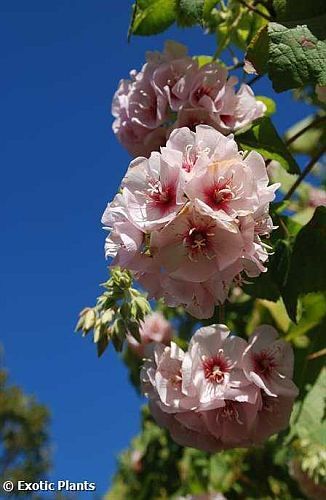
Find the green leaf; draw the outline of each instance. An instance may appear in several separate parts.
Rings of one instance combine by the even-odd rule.
[[[326,11],[325,0],[310,0],[309,2],[306,0],[273,0],[273,7],[276,14],[276,19],[279,21],[296,21],[318,16],[324,14]]]
[[[309,223],[301,229],[296,238],[290,265],[287,281],[282,295],[289,315],[292,320],[296,323],[297,309],[297,304],[299,296],[310,292],[326,291],[326,207],[318,207],[313,217]]]
[[[211,12],[215,6],[219,3],[220,3],[220,0],[204,0],[203,13],[203,19],[206,20],[210,17]]]
[[[259,152],[266,158],[278,161],[282,165],[284,169],[291,173],[300,173],[300,169],[295,160],[289,152],[286,146],[280,137],[271,121],[269,117],[264,117],[264,118],[257,120],[250,130],[248,130],[242,133],[240,132],[236,134],[236,138],[242,148],[246,150],[254,150]]]
[[[181,26],[191,26],[195,24],[201,24],[203,20],[204,0],[179,0],[177,10],[177,23]]]
[[[134,6],[134,11],[129,32],[136,35],[142,35],[144,36],[157,34],[167,29],[176,19],[176,0],[137,0]]]
[[[300,336],[304,335],[315,327],[319,324],[326,314],[326,298],[325,294],[321,293],[310,293],[303,297],[301,303],[302,311],[300,320],[297,325],[292,323],[287,333],[287,340],[293,340]]]
[[[326,85],[326,15],[309,20],[305,20],[306,25],[298,25],[294,27],[289,27],[276,23],[270,23],[268,29],[269,41],[268,64],[268,72],[273,84],[273,88],[278,92],[310,84],[315,85],[315,84]]]
[[[276,104],[274,100],[265,96],[256,96],[256,100],[264,103],[267,109],[265,113],[265,116],[269,117],[270,116],[276,112]]]
[[[322,116],[319,117],[321,121],[317,121],[316,125],[310,128],[291,143],[290,150],[295,154],[305,154],[310,156],[314,156],[321,150],[326,141],[326,125],[325,127],[326,120],[324,115],[324,121],[322,121]],[[288,140],[309,125],[316,121],[317,116],[310,115],[297,123],[286,131],[285,138]]]
[[[272,81],[273,87],[278,93],[292,88],[299,88],[309,84],[314,85],[326,85],[326,13],[325,2],[323,12],[319,8],[314,11],[309,4],[301,14],[305,14],[302,18],[298,17],[300,13],[295,2],[295,8],[291,9],[286,5],[281,6],[287,2],[280,2],[279,9],[279,19],[283,21],[282,24],[275,22],[270,22],[268,26],[261,29],[248,46],[246,57],[247,64],[245,67],[249,73],[252,66],[259,75],[267,72]],[[314,18],[314,13],[318,13]],[[248,70],[248,62],[250,65]]]
[[[248,61],[256,73],[263,74],[267,72],[268,68],[268,58],[269,46],[268,27],[264,25],[257,33],[253,38],[248,46],[245,60],[247,65]]]
[[[307,439],[312,442],[322,444],[326,447],[326,421],[324,417],[326,392],[326,370],[325,368],[321,370],[318,378],[313,386],[304,399],[298,418],[295,424],[295,429],[297,434],[300,439]]]
[[[101,336],[96,345],[97,347],[97,351],[98,357],[101,357],[103,353],[104,353],[109,344],[109,340],[107,335],[102,335],[104,336]]]
[[[197,61],[199,68],[206,65],[206,64],[210,64],[213,60],[213,58],[212,56],[204,55],[198,55],[200,56],[196,56],[193,58]]]

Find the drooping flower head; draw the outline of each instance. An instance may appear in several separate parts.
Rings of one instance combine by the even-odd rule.
[[[186,353],[172,342],[170,346],[159,344],[150,345],[147,352],[147,358],[141,371],[142,391],[149,399],[151,412],[158,425],[168,429],[173,439],[182,446],[188,446],[211,452],[237,447],[247,447],[261,444],[272,435],[287,428],[297,390],[291,379],[291,361],[287,373],[288,379],[287,386],[292,383],[292,390],[286,393],[270,395],[256,383],[256,379],[249,379],[247,371],[247,357],[252,345],[242,338],[232,335],[225,325],[212,325],[198,329],[193,336]],[[264,348],[266,353],[276,352],[275,336],[264,337]],[[262,351],[257,350],[255,361],[266,368]],[[282,345],[282,349],[288,356],[292,352],[290,345]],[[262,327],[266,332],[270,327],[266,325]],[[284,362],[289,360],[281,356]]]
[[[199,318],[211,318],[215,306],[226,301],[233,282],[241,283],[243,276],[257,276],[266,270],[265,263],[268,258],[268,249],[260,237],[268,236],[273,227],[268,210],[278,184],[270,186],[263,158],[256,152],[245,154],[239,150],[233,136],[225,136],[208,125],[198,125],[195,132],[185,127],[174,130],[162,152],[153,152],[149,159],[142,157],[132,161],[122,182],[122,189],[105,211],[103,221],[110,234],[106,241],[106,255],[114,258],[113,263],[129,269],[154,299],[164,298],[166,303],[171,306],[183,305],[189,312]]]
[[[250,87],[244,84],[236,91],[237,78],[228,76],[227,70],[216,62],[199,67],[198,60],[188,57],[186,47],[174,42],[167,42],[163,53],[148,53],[146,62],[139,72],[131,71],[129,80],[121,80],[113,98],[112,113],[114,117],[113,130],[120,141],[133,156],[149,156],[151,152],[164,145],[172,130],[181,126],[187,126],[193,129],[199,124],[207,124],[226,134],[247,125],[264,114],[266,107],[261,101],[257,101]]]

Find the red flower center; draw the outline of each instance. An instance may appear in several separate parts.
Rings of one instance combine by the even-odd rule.
[[[268,352],[264,350],[260,352],[253,355],[254,369],[254,371],[260,375],[262,375],[267,378],[271,376],[277,365],[274,358],[272,354]]]
[[[176,196],[174,186],[170,185],[166,186],[161,185],[160,180],[155,182],[150,182],[148,191],[147,189],[147,194],[148,202],[153,206],[160,209],[164,213],[170,209],[170,207],[174,205]]]
[[[224,357],[223,353],[219,353],[219,354],[203,360],[203,364],[202,364],[204,372],[205,378],[211,382],[217,383],[219,384],[224,382],[225,374],[230,371],[230,363],[228,359]]]
[[[231,186],[231,179],[226,179],[228,180],[220,181],[215,183],[207,189],[205,193],[206,203],[213,208],[218,209],[227,210],[229,202],[234,198],[234,195]]]

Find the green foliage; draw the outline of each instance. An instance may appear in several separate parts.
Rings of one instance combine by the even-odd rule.
[[[322,445],[326,447],[326,421],[325,417],[326,397],[326,370],[325,368],[320,371],[319,376],[311,389],[310,389],[302,403],[300,411],[295,423],[294,431],[301,440],[307,439],[311,442]]]
[[[176,13],[176,0],[137,0],[133,7],[133,14],[129,31],[130,34],[141,35],[153,35],[165,30],[175,21]]]
[[[279,22],[270,22],[267,26],[262,28],[249,45],[246,58],[260,75],[267,72],[273,84],[273,88],[278,92],[311,84],[326,85],[326,5],[322,0],[314,0],[310,3],[280,0],[272,2]]]
[[[199,24],[203,21],[204,5],[204,0],[179,0],[177,3],[177,14],[178,24],[181,26],[191,26],[195,24]]]
[[[48,434],[49,414],[46,407],[36,402],[33,397],[25,395],[19,387],[8,385],[6,372],[0,368],[0,435],[1,439],[0,446],[0,484],[10,479],[14,484],[23,479],[28,482],[34,482],[44,478],[50,467],[50,451],[48,443]],[[16,496],[20,495],[17,491]]]
[[[326,252],[326,240],[325,236],[326,228],[326,207],[318,207],[312,219],[298,234],[295,242],[287,279],[283,294],[284,301],[291,319],[296,322],[297,314],[297,303],[300,295],[311,292],[326,291],[326,262],[325,258]]]
[[[97,300],[96,306],[92,308],[87,307],[81,311],[76,327],[76,331],[82,331],[84,337],[93,329],[93,339],[97,346],[98,356],[102,355],[111,340],[116,351],[121,351],[127,332],[134,336],[138,342],[140,338],[139,332],[140,322],[151,311],[150,306],[145,296],[139,291],[131,287],[132,283],[132,279],[131,274],[127,271],[121,271],[118,267],[111,269],[111,276],[109,280],[103,284],[105,291]]]
[[[325,4],[324,0],[313,0],[309,2],[305,0],[273,0],[273,8],[275,12],[277,20],[282,22],[285,21],[295,21],[310,18],[316,17],[325,13]]]
[[[177,499],[181,496],[200,494],[211,492],[222,492],[231,500],[241,498],[248,500],[252,499],[267,500],[277,499],[288,500],[295,498],[302,498],[295,483],[290,476],[288,470],[288,461],[292,451],[286,449],[280,453],[278,441],[272,438],[264,448],[238,449],[217,453],[213,455],[189,448],[180,447],[173,442],[166,431],[158,427],[152,420],[147,410],[143,409],[142,432],[133,440],[129,449],[120,455],[118,465],[118,470],[114,478],[112,487],[105,497],[105,500],[115,500],[119,498],[139,500],[160,500]]]
[[[265,116],[269,117],[270,116],[276,112],[276,104],[274,100],[268,97],[264,96],[256,96],[256,100],[264,103],[267,109],[266,108]]]
[[[284,169],[291,173],[299,173],[300,170],[295,160],[289,152],[283,141],[280,137],[271,121],[267,116],[256,121],[250,129],[244,132],[240,132],[236,134],[236,139],[244,150],[254,150],[259,152],[266,158],[277,161],[282,165]]]
[[[326,141],[326,116],[321,114],[316,116],[309,116],[298,122],[287,131],[285,135],[286,139],[291,141],[290,150],[295,154],[305,154],[311,156],[316,155],[322,148]],[[299,132],[306,129],[308,129],[296,139],[294,141],[290,140],[297,135]]]

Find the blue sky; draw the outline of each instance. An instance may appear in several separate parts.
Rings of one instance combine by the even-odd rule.
[[[51,432],[54,466],[51,475],[52,479],[87,480],[96,482],[99,494],[106,490],[115,468],[115,457],[139,429],[139,399],[129,384],[126,370],[112,348],[99,361],[90,339],[84,340],[72,332],[80,309],[93,303],[99,292],[98,284],[106,278],[106,265],[103,254],[104,234],[101,229],[100,218],[107,201],[112,198],[129,161],[128,155],[119,144],[111,131],[110,103],[119,78],[127,77],[130,69],[141,67],[146,49],[162,49],[164,39],[170,38],[185,42],[193,54],[214,53],[214,38],[202,35],[200,29],[184,30],[172,29],[160,36],[148,38],[133,38],[128,46],[126,35],[130,13],[130,1],[109,2],[105,0],[29,0],[0,0],[0,55],[1,59],[0,104],[1,167],[3,174],[1,185],[2,242],[1,247],[1,341],[5,350],[5,362],[10,372],[12,383],[17,383],[48,406],[52,414]],[[277,97],[279,112],[275,121],[281,132],[307,113],[306,107],[292,101],[289,93]],[[269,83],[263,80],[257,83],[255,90],[257,94],[273,95]]]

